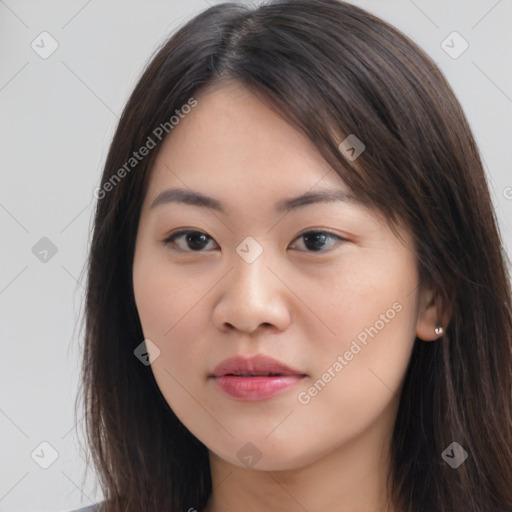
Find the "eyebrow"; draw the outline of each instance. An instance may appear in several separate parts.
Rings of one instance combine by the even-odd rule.
[[[294,197],[282,199],[276,203],[275,210],[279,213],[284,213],[313,204],[321,203],[340,202],[360,203],[360,201],[353,195],[342,190],[337,189],[335,190],[324,190],[313,192],[307,192],[301,195]],[[150,206],[150,210],[161,205],[172,203],[181,203],[215,210],[224,214],[227,213],[224,203],[215,198],[203,194],[195,191],[178,188],[173,188],[162,191],[153,201]]]

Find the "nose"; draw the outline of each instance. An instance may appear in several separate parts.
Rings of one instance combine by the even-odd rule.
[[[291,320],[291,314],[290,310],[292,293],[283,278],[279,276],[276,265],[269,265],[264,251],[255,261],[248,263],[236,253],[233,258],[233,268],[218,285],[219,295],[215,304],[213,315],[213,321],[220,330],[235,330],[253,335],[261,330],[276,331],[285,331]]]

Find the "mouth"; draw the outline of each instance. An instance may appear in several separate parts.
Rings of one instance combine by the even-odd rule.
[[[222,392],[230,397],[246,401],[259,401],[269,399],[288,390],[295,385],[305,377],[305,375],[239,375],[229,374],[213,378],[213,380]]]
[[[222,361],[209,376],[223,393],[231,397],[247,401],[256,401],[268,399],[289,389],[308,375],[292,368],[277,360],[261,354],[246,358],[238,356]]]
[[[232,376],[257,377],[269,377],[297,375],[304,375],[304,373],[288,366],[284,363],[267,355],[261,354],[256,354],[250,357],[236,356],[226,359],[216,366],[212,373],[208,376],[213,377]]]

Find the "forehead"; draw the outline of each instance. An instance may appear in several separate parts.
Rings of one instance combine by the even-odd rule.
[[[287,122],[261,99],[237,82],[206,88],[195,95],[197,106],[183,116],[164,141],[152,169],[149,189],[150,193],[167,186],[187,186],[218,191],[217,195],[243,189],[271,193],[286,190],[305,191],[321,181],[323,185],[347,189],[342,180],[330,167],[307,137]]]

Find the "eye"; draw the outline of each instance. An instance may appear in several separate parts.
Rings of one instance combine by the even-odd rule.
[[[201,252],[203,248],[207,245],[206,242],[208,239],[213,240],[209,236],[202,232],[194,230],[183,230],[175,233],[171,235],[162,242],[166,245],[171,245],[178,246],[178,250],[186,251],[190,250],[193,252]],[[176,241],[183,238],[185,237],[184,241],[185,247],[179,247]]]
[[[164,245],[173,245],[177,247],[177,250],[196,252],[204,252],[203,250],[208,244],[208,240],[214,240],[204,233],[196,230],[182,230],[172,234],[163,241]],[[325,231],[311,230],[303,233],[296,238],[296,240],[303,239],[306,252],[324,252],[328,249],[334,245],[336,241],[345,241],[347,240],[335,234]],[[289,247],[296,250],[296,244],[293,244]],[[181,239],[183,243],[181,246],[176,242]],[[333,242],[328,244],[328,239]]]
[[[306,251],[308,252],[327,252],[326,246],[332,247],[335,243],[327,244],[326,243],[327,240],[335,241],[336,240],[340,242],[343,241],[347,241],[347,240],[333,233],[325,231],[310,230],[305,232],[298,236],[296,240],[300,239],[304,239],[304,246],[311,250]],[[291,248],[295,248],[292,244]]]

